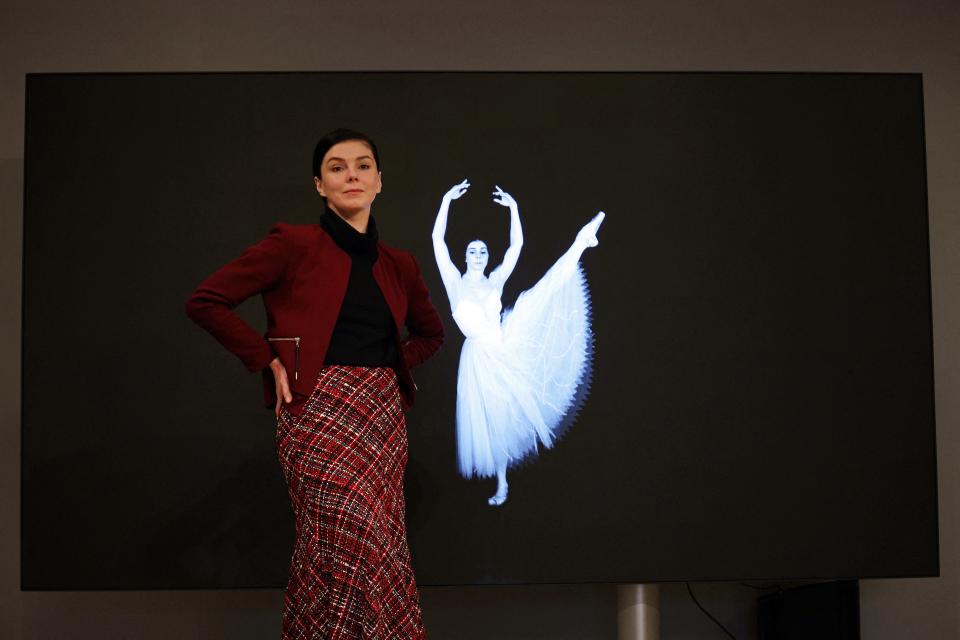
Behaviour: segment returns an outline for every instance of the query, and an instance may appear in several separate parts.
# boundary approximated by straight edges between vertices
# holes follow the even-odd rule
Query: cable
[[[695,596],[689,582],[685,583],[689,594],[693,601],[700,610],[731,638],[736,639],[736,637],[722,624],[701,605]]]

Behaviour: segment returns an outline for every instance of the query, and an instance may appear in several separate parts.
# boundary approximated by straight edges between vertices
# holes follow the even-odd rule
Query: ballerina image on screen
[[[538,446],[552,447],[578,401],[578,390],[588,386],[592,345],[589,292],[579,258],[587,248],[598,245],[596,233],[606,214],[601,211],[579,231],[571,246],[533,287],[522,292],[513,307],[501,314],[503,288],[517,263],[524,242],[518,206],[514,198],[497,186],[492,200],[510,210],[510,242],[502,263],[487,275],[488,247],[481,239],[470,242],[466,249],[466,271],[462,274],[452,261],[444,239],[451,202],[461,197],[471,185],[466,179],[444,194],[432,234],[435,256],[454,319],[465,338],[460,357],[457,381],[456,423],[458,470],[464,478],[497,476],[497,492],[487,500],[489,505],[501,506],[508,497],[507,470],[538,451]]]

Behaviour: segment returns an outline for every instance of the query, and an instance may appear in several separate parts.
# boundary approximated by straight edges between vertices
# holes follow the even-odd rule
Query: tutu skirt
[[[590,326],[590,300],[585,276],[579,264],[567,265],[557,262],[533,288],[522,293],[513,308],[503,314],[500,330],[465,338],[460,358],[457,388],[457,444],[459,472],[464,478],[494,476],[499,466],[512,467],[537,451],[539,446],[551,447],[578,410],[589,384],[592,337]]]
[[[282,640],[420,639],[425,637],[405,529],[405,509],[402,483],[407,457],[407,437],[395,373],[392,369],[339,366],[323,367],[314,390],[299,417],[282,408],[277,431],[278,454],[294,512],[296,534],[285,598],[282,628]]]

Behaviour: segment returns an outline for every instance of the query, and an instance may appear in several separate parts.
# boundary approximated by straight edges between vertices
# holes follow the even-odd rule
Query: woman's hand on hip
[[[278,418],[283,402],[289,403],[292,402],[292,395],[290,391],[288,379],[286,372],[279,358],[275,358],[269,365],[273,373],[276,387],[276,391],[277,403],[275,409],[275,414]]]

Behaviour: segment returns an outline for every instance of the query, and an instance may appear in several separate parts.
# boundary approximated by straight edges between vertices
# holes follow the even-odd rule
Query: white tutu
[[[466,338],[460,357],[457,390],[457,435],[459,470],[462,476],[492,477],[501,465],[511,467],[538,450],[538,443],[550,448],[575,413],[589,383],[592,336],[590,326],[590,301],[585,277],[579,263],[558,261],[533,288],[522,293],[513,308],[505,313],[501,322],[499,292],[492,288],[486,300],[461,299],[453,313],[455,320]]]

